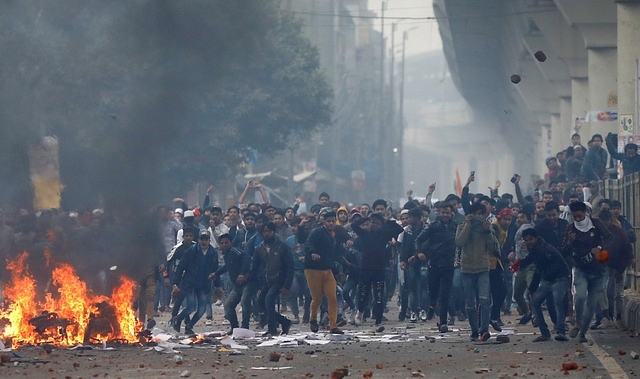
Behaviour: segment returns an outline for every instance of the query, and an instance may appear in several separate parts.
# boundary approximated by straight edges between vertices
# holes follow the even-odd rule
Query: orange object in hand
[[[603,263],[607,262],[609,260],[610,256],[609,252],[607,250],[604,250],[600,251],[597,257],[598,262]]]

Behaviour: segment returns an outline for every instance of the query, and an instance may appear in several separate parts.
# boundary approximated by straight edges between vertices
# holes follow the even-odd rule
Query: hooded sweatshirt
[[[456,245],[462,249],[461,256],[461,272],[472,274],[489,271],[490,267],[489,256],[500,249],[499,244],[491,229],[484,230],[483,225],[484,219],[475,218],[470,222],[466,221],[458,226],[455,239]]]
[[[346,207],[347,206],[342,206],[337,210],[336,215],[336,225],[339,225],[344,227],[348,225],[349,223],[349,213]],[[340,212],[345,212],[347,216],[347,220],[345,222],[341,222],[338,216]]]

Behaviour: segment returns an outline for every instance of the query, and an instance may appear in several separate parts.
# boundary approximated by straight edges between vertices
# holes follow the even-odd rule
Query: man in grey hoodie
[[[470,340],[475,341],[480,337],[483,342],[491,337],[488,331],[490,315],[490,285],[489,274],[490,266],[489,255],[499,251],[499,244],[492,231],[491,224],[485,218],[486,209],[484,205],[478,202],[471,205],[469,209],[470,213],[466,218],[464,223],[459,225],[456,232],[456,245],[461,248],[461,271],[466,300],[466,307],[467,315],[472,332]],[[476,297],[480,300],[480,323],[478,327]]]

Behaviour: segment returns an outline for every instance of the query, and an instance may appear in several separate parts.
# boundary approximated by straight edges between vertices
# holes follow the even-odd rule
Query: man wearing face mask
[[[572,339],[579,335],[579,342],[588,342],[585,335],[588,330],[600,297],[603,296],[605,275],[605,264],[600,262],[600,253],[607,248],[608,241],[613,237],[608,229],[597,219],[593,219],[587,215],[587,205],[582,202],[574,202],[569,205],[573,216],[574,222],[567,228],[565,236],[567,243],[565,248],[572,257],[575,265],[573,269],[573,284],[575,288],[574,300],[576,317],[576,325],[569,331],[569,335]]]
[[[388,254],[387,245],[393,238],[397,239],[399,234],[403,232],[403,228],[392,220],[386,221],[382,213],[374,213],[369,217],[365,217],[353,223],[353,230],[362,241],[362,261],[360,274],[359,295],[358,312],[356,316],[356,325],[362,324],[365,308],[369,301],[368,297],[373,289],[375,303],[374,312],[377,332],[382,332],[385,328],[381,325],[384,308],[385,264],[390,258]],[[374,204],[374,210],[382,210],[387,203],[382,200],[377,200]],[[371,222],[368,230],[363,228],[364,222]]]

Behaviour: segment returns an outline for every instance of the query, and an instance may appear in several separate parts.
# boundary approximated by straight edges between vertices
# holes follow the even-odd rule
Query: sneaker
[[[379,333],[382,333],[385,329],[386,328],[382,325],[377,324],[376,327],[375,331]]]
[[[500,326],[496,320],[490,320],[490,324],[493,329],[498,332],[501,332],[502,330],[501,326]]]
[[[148,330],[152,330],[156,325],[156,321],[153,319],[149,319],[148,321],[147,319],[147,324],[146,329]]]
[[[603,318],[598,319],[597,317],[595,321],[592,325],[591,325],[589,329],[594,330],[598,329],[601,324],[603,324]]]
[[[521,325],[525,325],[530,321],[532,320],[532,314],[530,313],[525,315],[520,319],[519,324]]]
[[[205,326],[210,326],[212,325],[212,321],[211,319],[207,319],[205,323]]]
[[[223,301],[222,300],[218,300],[213,304],[216,306],[221,306],[223,305]]]
[[[490,339],[491,335],[488,331],[485,331],[485,332],[481,334],[481,341],[485,342],[486,341]]]
[[[181,322],[177,320],[177,318],[173,321],[172,325],[173,329],[178,333],[180,333],[181,329]]]
[[[355,325],[355,320],[356,312],[357,312],[355,309],[351,311],[349,318],[349,324],[351,325]]]
[[[226,319],[224,319],[221,324],[224,325],[230,325],[230,322]]]
[[[576,338],[577,337],[580,330],[581,329],[577,326],[574,326],[569,332],[569,337],[574,338]]]
[[[314,333],[318,332],[318,328],[319,329],[317,320],[310,320],[309,324],[310,328],[310,330]]]
[[[565,342],[569,340],[568,339],[564,334],[557,334],[554,339],[557,341]]]
[[[541,335],[539,336],[532,341],[535,342],[544,342],[552,340],[550,335]]]
[[[286,335],[289,333],[292,323],[290,320],[285,318],[282,322],[282,335]]]
[[[330,330],[330,334],[344,334],[344,333],[341,329],[337,328],[334,328]]]
[[[338,327],[342,327],[346,325],[347,323],[347,321],[343,318],[339,318],[341,319],[337,320],[337,325]]]
[[[507,316],[511,315],[512,313],[510,309],[505,309],[503,312],[504,315]]]
[[[424,322],[428,321],[427,312],[425,310],[421,310],[419,314],[420,321]]]
[[[454,317],[450,317],[448,320],[448,325],[451,326],[455,325],[455,319]]]
[[[260,336],[264,338],[269,338],[277,335],[278,334],[277,331],[267,331]]]
[[[588,342],[588,340],[585,335],[586,334],[580,334],[579,337],[578,341],[582,343]]]
[[[460,311],[457,312],[457,317],[459,322],[462,322],[466,320],[466,314],[464,312]]]
[[[193,329],[187,326],[185,326],[185,334],[189,335],[193,335],[195,334],[193,330],[191,330]]]
[[[292,324],[299,324],[300,322],[299,316],[295,315],[293,320],[291,320]]]
[[[478,333],[472,333],[470,336],[470,340],[473,341],[477,341],[478,339]]]
[[[363,313],[359,311],[358,311],[355,316],[355,325],[358,326],[362,325],[364,321]]]
[[[418,321],[418,317],[416,313],[415,312],[411,312],[410,321],[412,323],[416,323]]]
[[[497,322],[498,325],[502,327],[503,325],[504,327],[504,322],[500,319],[498,319]]]
[[[613,321],[610,321],[612,320],[608,318],[604,318],[600,326],[600,329],[606,329],[615,327],[615,325]]]
[[[442,333],[447,333],[449,330],[447,325],[443,324],[439,326],[439,332]]]
[[[435,314],[435,308],[430,306],[429,307],[426,315],[426,319],[428,320],[432,320]]]

